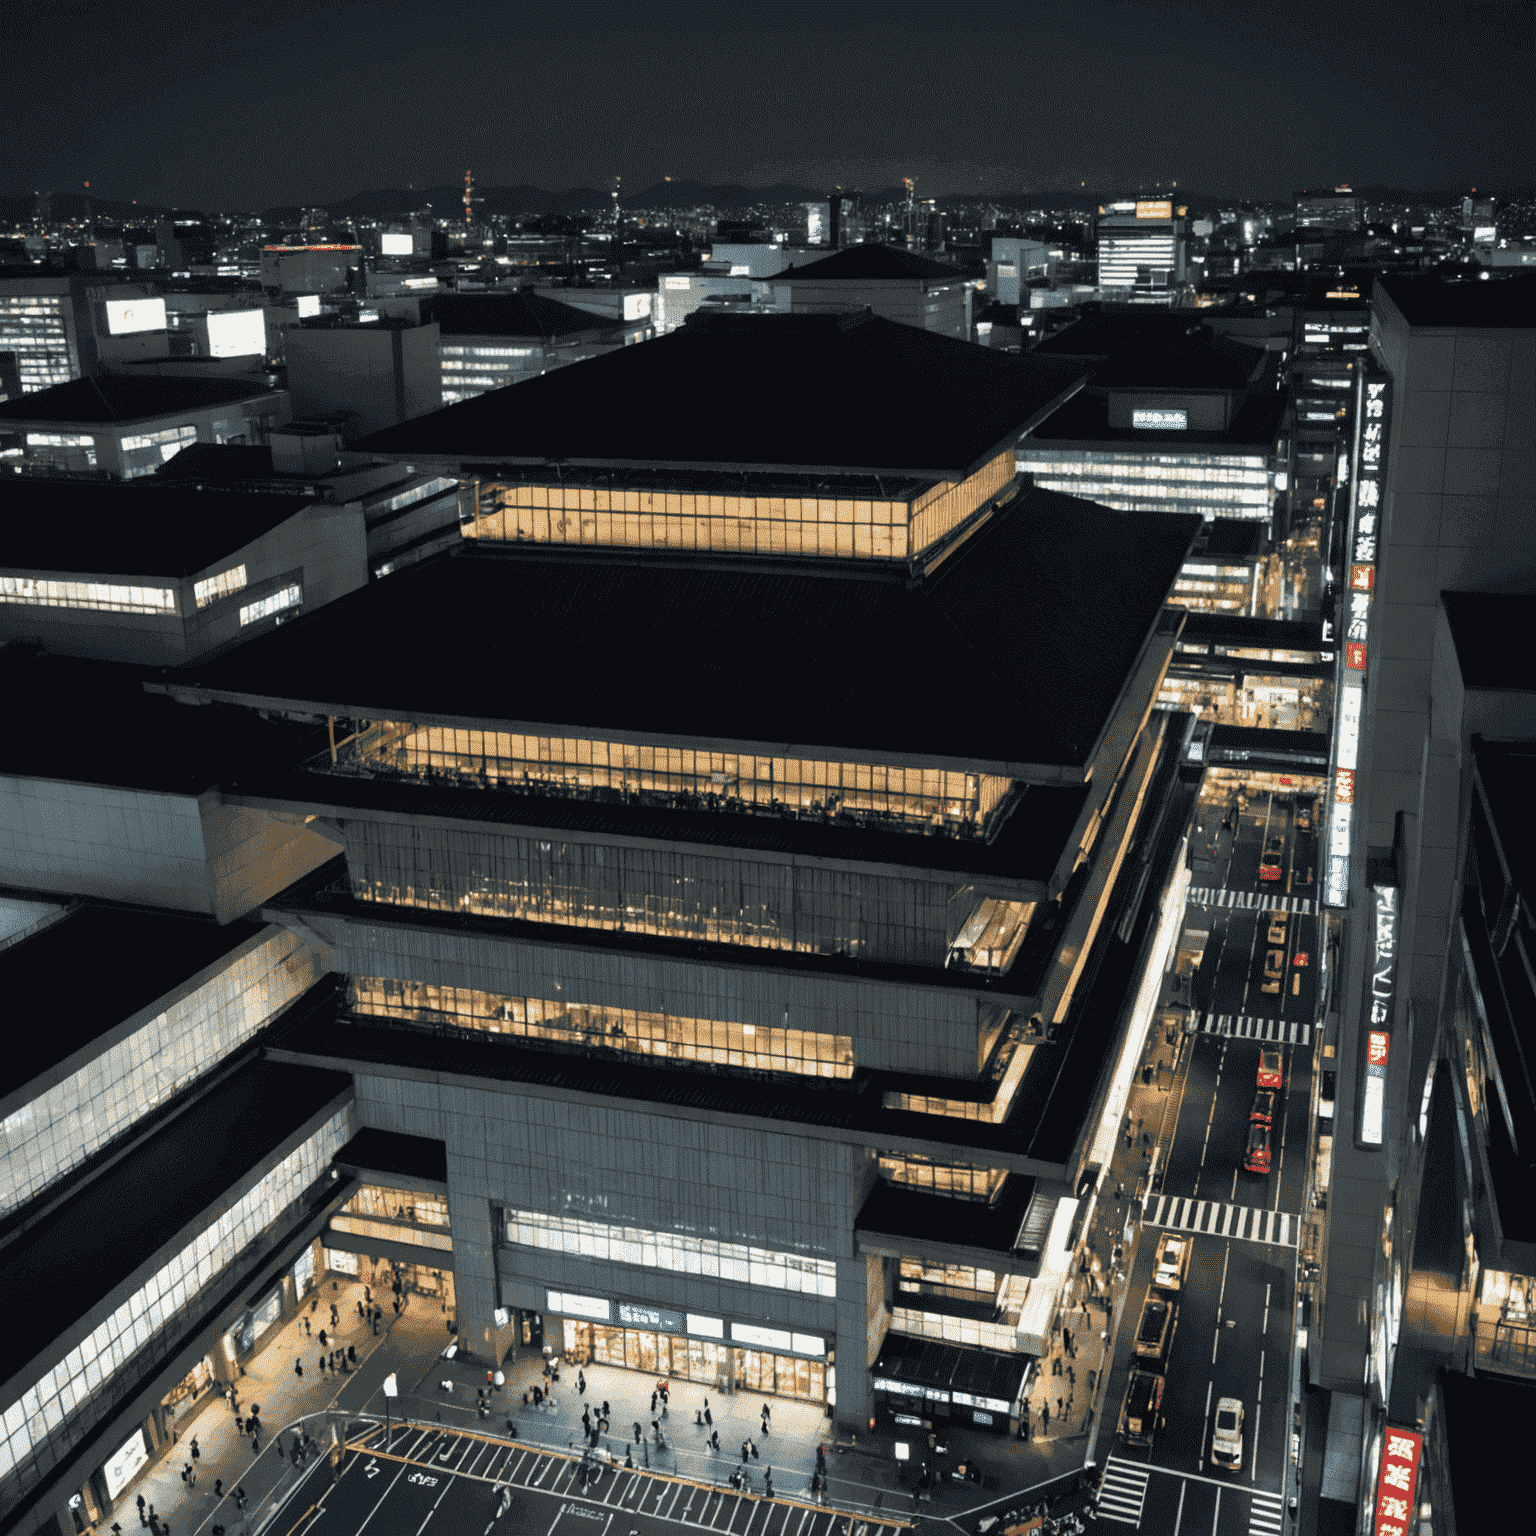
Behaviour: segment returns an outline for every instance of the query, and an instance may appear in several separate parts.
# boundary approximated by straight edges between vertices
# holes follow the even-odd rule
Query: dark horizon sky
[[[677,0],[538,8],[510,0],[274,0],[232,9],[197,0],[2,0],[0,35],[9,93],[2,193],[83,190],[100,197],[219,209],[325,203],[366,188],[455,183],[469,166],[482,185],[606,186],[617,173],[635,190],[662,178],[880,187],[915,174],[921,194],[1087,188],[1106,194],[1160,182],[1214,195],[1277,199],[1304,185],[1382,183],[1424,190],[1525,184],[1531,178],[1528,122],[1536,35],[1532,0],[1472,0],[1431,10],[1390,0],[1308,0],[1251,9],[1225,0],[1091,0],[988,8],[965,18],[934,4],[781,0],[732,12]]]

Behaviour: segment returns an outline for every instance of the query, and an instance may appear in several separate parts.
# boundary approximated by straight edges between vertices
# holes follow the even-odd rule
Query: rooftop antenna
[[[613,222],[616,229],[620,225],[620,200],[621,178],[618,174],[613,177],[613,186],[611,192],[611,196],[613,215]]]
[[[464,220],[466,233],[471,226],[473,213],[473,204],[484,201],[483,197],[475,195],[472,171],[466,170],[463,196]]]

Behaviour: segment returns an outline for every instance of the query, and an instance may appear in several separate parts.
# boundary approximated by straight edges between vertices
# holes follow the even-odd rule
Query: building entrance
[[[595,1362],[725,1389],[721,1384],[728,1380],[734,1389],[819,1403],[826,1401],[826,1362],[647,1330],[611,1326],[567,1319],[563,1321],[564,1356],[577,1365]]]

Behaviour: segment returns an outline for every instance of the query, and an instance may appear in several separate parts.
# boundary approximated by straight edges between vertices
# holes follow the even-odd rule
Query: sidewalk
[[[220,1524],[233,1534],[243,1517],[231,1493],[239,1485],[246,1493],[245,1516],[250,1518],[288,1470],[294,1425],[334,1407],[357,1412],[374,1397],[389,1369],[415,1374],[449,1342],[444,1321],[427,1297],[412,1296],[402,1317],[394,1319],[386,1297],[374,1296],[386,1311],[377,1338],[356,1310],[364,1292],[363,1282],[337,1277],[323,1279],[298,1313],[274,1332],[235,1384],[242,1417],[258,1406],[262,1432],[259,1455],[253,1453],[250,1435],[236,1435],[233,1409],[217,1387],[177,1416],[174,1441],[124,1491],[111,1518],[130,1536],[140,1531],[135,1501],[140,1493],[155,1510],[163,1531],[188,1536]],[[356,1347],[360,1365],[347,1374],[320,1373],[319,1333],[324,1326],[330,1347]],[[194,1440],[199,1444],[195,1486],[181,1480]],[[332,1301],[337,1306],[339,1325],[333,1330],[329,1322]],[[304,1336],[303,1319],[310,1319],[313,1337]],[[295,1359],[303,1360],[303,1378],[295,1373]],[[309,1302],[318,1296],[319,1308],[311,1313]],[[221,1481],[223,1497],[214,1491]]]

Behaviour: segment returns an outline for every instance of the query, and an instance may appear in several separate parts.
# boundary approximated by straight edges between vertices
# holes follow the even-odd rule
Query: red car
[[[1269,1174],[1271,1166],[1270,1133],[1271,1129],[1268,1120],[1253,1115],[1248,1127],[1243,1166],[1246,1171],[1259,1174]]]
[[[1259,870],[1259,881],[1264,882],[1279,882],[1282,878],[1283,838],[1276,837],[1269,840],[1262,855]]]
[[[1283,1072],[1282,1057],[1279,1050],[1267,1048],[1262,1050],[1257,1076],[1256,1086],[1260,1089],[1280,1090],[1283,1086]]]

